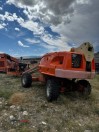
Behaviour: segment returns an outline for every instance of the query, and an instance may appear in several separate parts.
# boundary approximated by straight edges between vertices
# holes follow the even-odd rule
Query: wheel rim
[[[49,83],[47,86],[47,97],[51,96],[50,95],[51,90],[50,92],[51,88],[50,84]]]
[[[26,79],[24,76],[22,80],[23,85],[25,85]]]

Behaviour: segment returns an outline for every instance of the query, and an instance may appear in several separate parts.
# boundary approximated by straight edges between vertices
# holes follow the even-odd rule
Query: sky
[[[94,47],[94,51],[97,52],[99,51],[99,0],[0,0],[0,53],[6,53],[13,56],[17,57],[24,56],[41,56],[45,54],[45,53],[57,51],[68,51],[73,47],[77,47],[84,42],[90,42]]]

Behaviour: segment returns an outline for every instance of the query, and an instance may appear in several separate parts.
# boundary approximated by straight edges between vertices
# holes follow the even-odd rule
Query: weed
[[[25,98],[25,94],[20,92],[16,93],[15,93],[10,97],[9,102],[9,103],[14,105],[18,104],[22,104],[23,103]]]

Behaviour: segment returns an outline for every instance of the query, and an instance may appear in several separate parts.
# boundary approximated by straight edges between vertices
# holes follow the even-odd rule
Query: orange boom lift
[[[18,59],[16,59],[16,58],[4,53],[3,53],[1,54],[0,55],[0,72],[3,72],[9,74],[7,75],[11,75],[20,76],[21,75],[23,71],[25,71],[27,64],[20,63]]]
[[[86,80],[84,79],[90,79],[94,78],[95,74],[95,70],[94,53],[93,45],[88,42],[85,43],[83,43],[80,47],[76,48],[72,48],[69,52],[65,51],[61,52],[56,52],[45,54],[41,59],[38,66],[35,67],[23,73],[21,80],[23,88],[24,87],[30,87],[32,83],[32,81],[42,81],[46,83],[46,96],[48,101],[52,101],[57,99],[60,93],[60,92],[77,91],[78,91],[85,95],[89,95],[91,92],[91,87],[90,83]],[[41,76],[37,77],[33,74],[38,71],[39,71],[40,75]]]

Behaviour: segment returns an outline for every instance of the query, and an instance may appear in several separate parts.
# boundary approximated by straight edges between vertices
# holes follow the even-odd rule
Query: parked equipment
[[[84,79],[90,79],[94,78],[95,74],[95,69],[94,54],[94,50],[92,45],[88,42],[84,43],[79,47],[77,48],[72,48],[70,52],[65,51],[61,52],[56,52],[45,54],[41,59],[39,65],[23,73],[21,80],[22,84],[22,86],[26,88],[31,86],[33,80],[34,81],[42,81],[46,83],[46,96],[48,101],[52,101],[57,99],[61,91],[62,92],[77,91],[87,96],[90,95],[91,91],[91,87],[90,83],[86,80]],[[38,78],[34,73],[36,72],[39,71],[40,75]]]
[[[20,64],[19,60],[7,54],[3,53],[4,54],[0,54],[0,72],[2,72],[6,73],[10,75],[13,75],[18,76],[22,74],[22,72],[24,72],[27,66],[27,64],[21,63]]]

